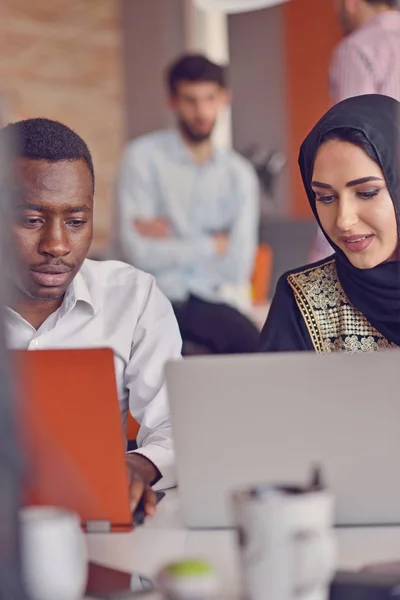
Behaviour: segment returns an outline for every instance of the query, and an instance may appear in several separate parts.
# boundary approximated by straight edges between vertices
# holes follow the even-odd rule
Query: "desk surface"
[[[87,535],[89,554],[91,560],[111,567],[129,571],[136,571],[151,577],[167,562],[185,557],[202,557],[211,561],[218,571],[223,591],[227,593],[234,593],[238,591],[238,574],[234,532],[230,531],[193,531],[185,529],[181,515],[179,497],[177,490],[170,490],[160,504],[157,514],[142,527],[128,534],[93,534]],[[365,528],[339,529],[337,533],[339,548],[339,568],[357,568],[367,563],[385,561],[400,560],[400,527]]]

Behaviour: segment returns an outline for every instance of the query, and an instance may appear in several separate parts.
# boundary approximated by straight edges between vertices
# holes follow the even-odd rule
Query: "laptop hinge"
[[[111,524],[109,520],[88,520],[86,523],[86,532],[89,533],[110,533],[111,531]]]

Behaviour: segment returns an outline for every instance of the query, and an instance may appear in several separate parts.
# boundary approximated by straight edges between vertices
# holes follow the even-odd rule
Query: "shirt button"
[[[31,343],[31,347],[33,348],[37,348],[39,345],[39,340],[37,339],[33,340]]]

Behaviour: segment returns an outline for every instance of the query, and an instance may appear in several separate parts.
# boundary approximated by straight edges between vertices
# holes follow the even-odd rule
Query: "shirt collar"
[[[192,156],[188,148],[184,142],[181,135],[177,129],[173,133],[173,139],[174,141],[172,150],[175,157],[179,162],[192,164],[197,165],[194,161]],[[223,152],[222,148],[219,148],[213,145],[212,154],[209,160],[205,165],[218,162],[222,156]]]
[[[400,12],[397,10],[393,10],[389,9],[377,14],[370,22],[370,23],[374,25],[378,24],[387,26],[391,27],[392,25],[397,27],[400,19]]]
[[[95,314],[95,306],[92,297],[81,272],[78,272],[73,281],[67,290],[61,308],[64,314],[72,310],[77,303],[83,303],[91,310],[92,314]]]

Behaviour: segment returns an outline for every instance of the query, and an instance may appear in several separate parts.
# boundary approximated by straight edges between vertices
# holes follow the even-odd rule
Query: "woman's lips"
[[[373,234],[368,234],[364,235],[356,235],[345,237],[340,238],[344,244],[350,251],[357,252],[361,252],[365,250],[365,249],[369,247],[373,240],[374,236]]]

